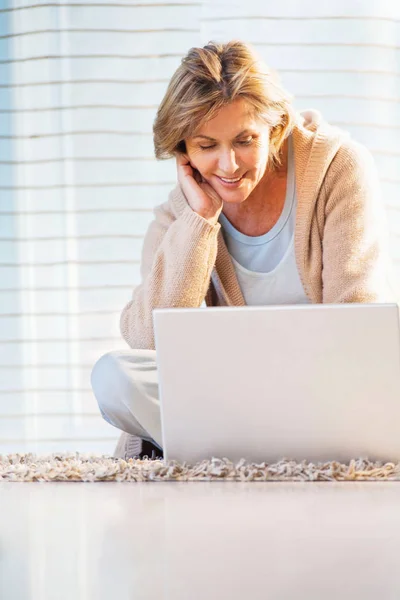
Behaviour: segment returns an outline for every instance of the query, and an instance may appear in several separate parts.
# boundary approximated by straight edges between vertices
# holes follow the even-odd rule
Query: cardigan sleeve
[[[372,156],[366,148],[354,141],[347,141],[338,151],[327,172],[324,183],[326,197],[322,249],[322,278],[324,303],[375,303],[396,301],[389,282],[390,268],[387,245],[388,234],[386,226],[385,212],[381,196],[378,175]]]
[[[217,254],[217,237],[220,226],[219,222],[213,226],[187,206],[178,218],[173,217],[167,203],[155,209],[155,218],[151,223],[145,236],[142,250],[141,271],[141,283],[134,288],[132,298],[123,310],[120,319],[120,329],[122,336],[132,349],[155,349],[152,312],[156,308],[168,308],[173,307],[198,308],[203,301],[209,286],[211,274]]]

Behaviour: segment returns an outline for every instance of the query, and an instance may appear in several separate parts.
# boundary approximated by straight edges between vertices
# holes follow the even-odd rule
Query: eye
[[[246,140],[241,141],[237,142],[241,145],[248,146],[246,145],[251,145],[253,141],[253,137],[251,137]]]
[[[249,137],[248,139],[242,141],[238,141],[237,143],[243,146],[248,146],[252,144],[254,140],[254,138],[253,137]],[[212,145],[204,146],[200,145],[201,150],[208,150],[212,149],[216,147],[216,144],[210,144]]]

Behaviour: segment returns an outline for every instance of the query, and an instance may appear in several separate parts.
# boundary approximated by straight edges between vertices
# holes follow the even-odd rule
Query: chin
[[[224,203],[231,204],[239,204],[244,202],[249,197],[250,193],[251,192],[241,192],[238,190],[239,191],[235,192],[221,194],[221,199],[222,199]]]

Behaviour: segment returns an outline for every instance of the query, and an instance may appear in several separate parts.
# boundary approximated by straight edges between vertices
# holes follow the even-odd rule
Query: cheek
[[[201,172],[206,172],[208,168],[208,161],[203,156],[199,155],[198,154],[195,158],[195,164],[197,169]]]
[[[212,162],[209,157],[205,155],[198,152],[187,152],[191,163],[202,175],[206,175],[210,170]]]
[[[256,171],[265,169],[266,164],[268,159],[268,149],[266,150],[263,148],[259,148],[246,157],[245,164],[251,169]]]

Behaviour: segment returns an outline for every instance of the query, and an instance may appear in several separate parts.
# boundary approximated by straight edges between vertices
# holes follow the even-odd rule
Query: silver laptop
[[[400,369],[399,312],[397,305],[342,304],[253,307],[228,307],[189,309],[156,309],[154,319],[160,392],[164,458],[193,463],[211,457],[227,457],[234,462],[242,458],[258,462],[274,462],[284,458],[314,461],[347,461],[360,457],[386,461],[400,460]]]

